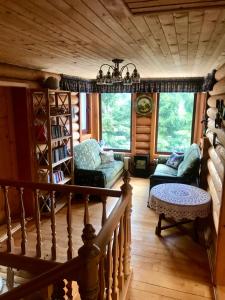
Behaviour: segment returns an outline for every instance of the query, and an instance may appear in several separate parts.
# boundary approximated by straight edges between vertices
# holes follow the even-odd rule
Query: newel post
[[[100,249],[95,245],[93,243],[94,238],[96,237],[95,230],[91,224],[86,224],[83,230],[82,238],[84,245],[78,250],[78,254],[80,258],[83,263],[82,270],[80,270],[80,274],[77,282],[78,282],[80,296],[82,300],[98,300],[99,286],[98,268],[100,256]]]
[[[128,198],[128,204],[125,211],[124,220],[124,245],[123,262],[123,266],[125,280],[130,275],[131,271],[130,263],[131,261],[131,222],[132,202],[132,187],[129,182],[130,182],[129,170],[125,170],[123,178],[124,184],[121,186],[122,196],[124,200],[127,196]]]

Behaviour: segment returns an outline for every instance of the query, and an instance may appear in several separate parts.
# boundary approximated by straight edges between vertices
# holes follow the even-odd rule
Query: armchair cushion
[[[112,150],[108,151],[102,151],[100,152],[101,162],[102,164],[109,163],[114,161],[114,155]]]
[[[179,154],[174,152],[174,153],[171,154],[166,162],[166,165],[175,169],[177,169],[179,165],[182,161],[184,157],[184,155],[183,154]]]
[[[183,162],[181,162],[180,166],[179,164],[177,176],[189,176],[196,175],[196,171],[197,173],[199,168],[200,162],[200,152],[199,148],[197,144],[192,144],[186,153],[185,153]]]
[[[158,164],[156,169],[153,175],[151,176],[177,176],[177,169],[171,168],[172,167],[165,165],[167,164]]]
[[[74,151],[74,159],[75,167],[79,169],[93,170],[101,164],[101,159],[99,154],[100,152],[100,147],[96,140],[92,139],[88,139],[90,140],[86,140],[79,144],[75,146]]]

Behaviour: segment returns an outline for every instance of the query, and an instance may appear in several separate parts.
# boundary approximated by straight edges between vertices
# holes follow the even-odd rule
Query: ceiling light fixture
[[[118,65],[124,61],[123,59],[113,59],[112,62],[116,65],[112,66],[108,64],[102,64],[99,71],[98,72],[96,80],[97,85],[112,85],[116,83],[122,83],[125,85],[131,85],[136,83],[140,83],[140,75],[137,70],[136,66],[132,63],[129,63],[121,67],[121,70]],[[130,74],[128,67],[130,65],[134,67],[132,74]],[[105,67],[106,65],[108,69],[106,74],[104,74],[102,68]],[[123,71],[126,70],[126,73],[123,78]]]

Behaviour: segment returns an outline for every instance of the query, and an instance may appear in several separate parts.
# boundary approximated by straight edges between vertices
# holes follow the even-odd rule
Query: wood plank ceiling
[[[142,78],[165,77],[204,76],[214,68],[219,66],[225,62],[225,1],[182,0],[182,5],[173,0],[164,1],[104,0],[9,0],[0,0],[0,62],[53,72],[89,78],[95,78],[100,65],[104,63],[110,63],[113,58],[124,58],[125,63],[132,62],[136,65]]]

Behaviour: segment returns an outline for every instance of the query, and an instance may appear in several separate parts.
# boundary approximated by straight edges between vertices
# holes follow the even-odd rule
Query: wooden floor
[[[206,251],[202,246],[194,242],[191,235],[183,232],[176,228],[168,230],[162,232],[162,238],[155,236],[155,228],[158,217],[155,212],[148,208],[147,204],[149,188],[149,180],[140,178],[131,178],[131,184],[133,188],[132,236],[132,259],[133,277],[130,296],[130,300],[162,300],[167,299],[196,300],[213,299],[212,286],[210,282],[210,274],[207,259]],[[57,249],[57,260],[63,262],[66,258],[67,243],[66,217],[66,210],[65,208],[56,214]],[[82,231],[83,209],[83,204],[73,204],[73,221],[77,224],[73,226],[74,253],[76,257],[77,250],[82,244],[80,236]],[[42,220],[43,256],[47,259],[50,252],[51,233],[49,223],[49,219]],[[100,228],[101,216],[101,203],[90,203],[90,220],[98,232]],[[35,249],[36,234],[33,227],[29,225],[29,232],[28,237],[29,249]],[[113,199],[109,199],[107,206],[109,214],[115,202]],[[119,181],[114,188],[119,188],[123,181]],[[18,247],[19,242],[15,241]]]
[[[213,299],[213,295],[209,269],[206,252],[204,248],[193,241],[191,234],[182,233],[179,229],[175,228],[168,230],[162,231],[162,238],[155,236],[155,227],[158,219],[158,215],[146,206],[149,190],[149,180],[140,178],[132,178],[131,183],[133,187],[133,201],[132,224],[132,256],[133,276],[131,292],[131,300],[159,300],[169,299],[194,300]]]

